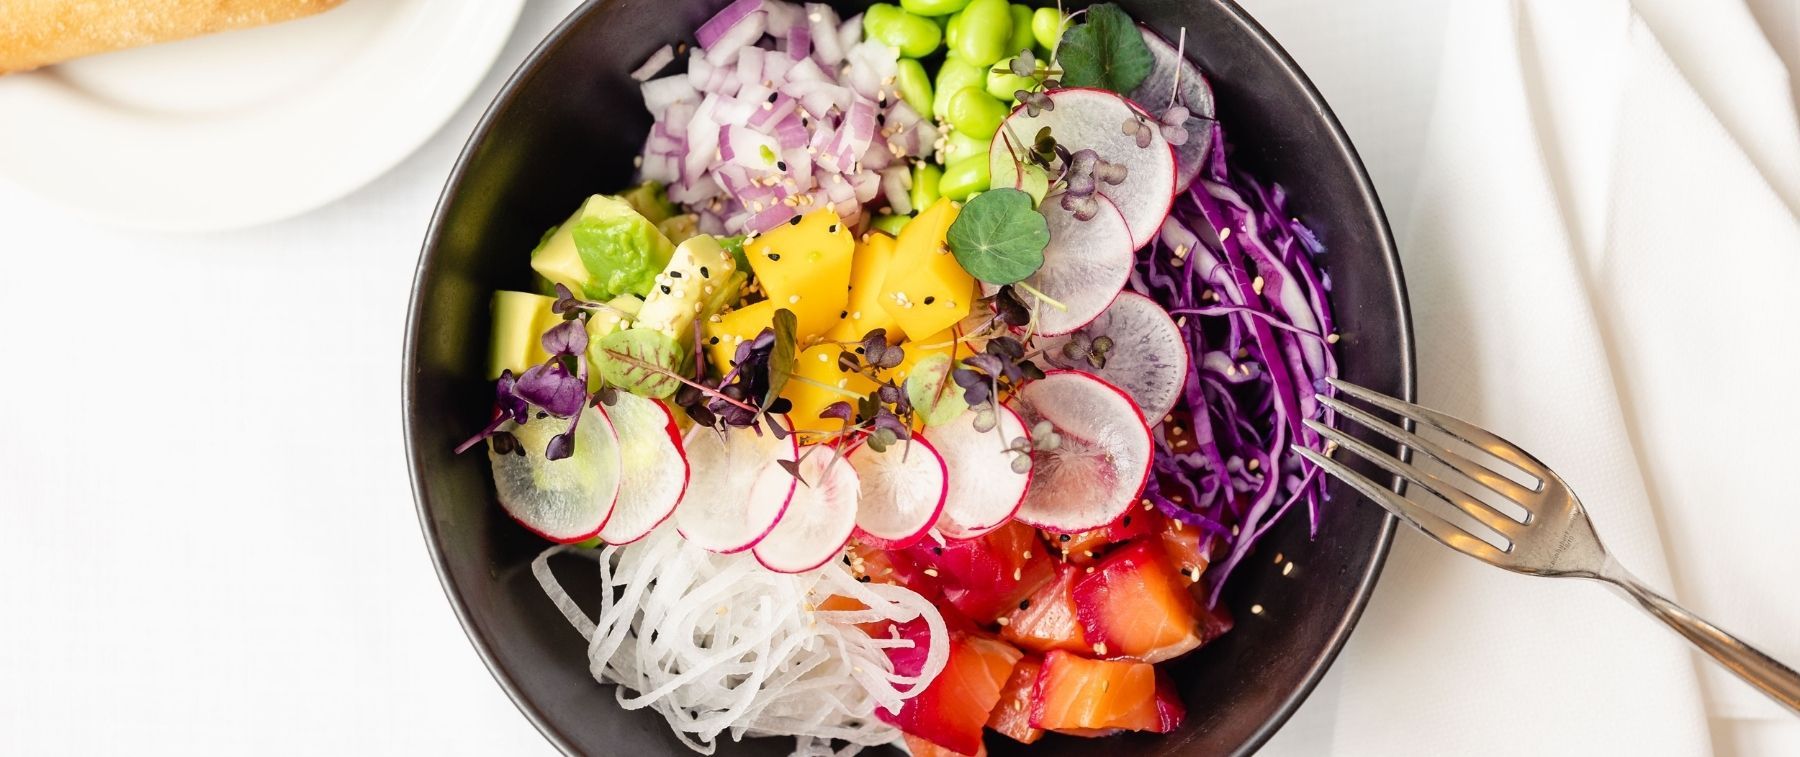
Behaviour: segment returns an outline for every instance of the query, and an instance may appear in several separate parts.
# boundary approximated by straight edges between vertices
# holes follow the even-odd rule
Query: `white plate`
[[[91,57],[32,73],[0,77],[0,178],[109,225],[162,230],[209,230],[250,226],[296,215],[346,195],[398,164],[452,116],[492,65],[518,17],[523,0],[351,0],[339,8],[302,20]]]

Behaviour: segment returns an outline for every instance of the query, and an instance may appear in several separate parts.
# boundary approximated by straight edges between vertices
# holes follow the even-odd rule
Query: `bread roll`
[[[343,0],[0,0],[0,74],[31,69],[87,55],[198,36],[215,32],[264,25],[311,15],[335,7]]]

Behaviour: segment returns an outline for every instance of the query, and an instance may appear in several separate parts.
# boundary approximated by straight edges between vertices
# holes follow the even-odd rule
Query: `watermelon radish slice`
[[[1070,150],[1093,149],[1102,160],[1123,165],[1127,170],[1125,181],[1116,185],[1101,183],[1098,191],[1119,209],[1130,232],[1130,253],[1150,242],[1156,236],[1174,201],[1177,167],[1172,149],[1154,125],[1158,122],[1126,98],[1105,90],[1086,88],[1064,88],[1048,93],[1055,109],[1043,110],[1033,117],[1021,103],[1007,118],[990,143],[990,162],[1010,159],[1023,146],[1028,146],[1043,127],[1049,127],[1058,145]],[[1122,129],[1128,120],[1142,118],[1151,125],[1149,145],[1139,148],[1136,138]]]
[[[778,523],[794,495],[797,482],[792,478],[763,477],[762,472],[779,460],[797,460],[798,446],[794,434],[778,441],[770,431],[733,427],[721,432],[707,426],[695,426],[683,442],[693,474],[673,518],[681,536],[698,546],[718,553],[734,553],[750,549]]]
[[[618,437],[622,479],[617,503],[613,513],[598,534],[603,541],[613,544],[626,544],[643,538],[674,513],[688,484],[690,471],[674,416],[663,402],[619,391],[614,404],[601,408],[612,422]]]
[[[1135,259],[1124,218],[1109,199],[1097,196],[1099,211],[1091,218],[1084,222],[1062,208],[1058,194],[1046,199],[1039,208],[1048,224],[1050,240],[1044,251],[1044,261],[1039,270],[1023,282],[1059,303],[1059,307],[1043,301],[1037,304],[1034,326],[1038,334],[1048,336],[1066,334],[1087,325],[1110,305],[1127,283]],[[984,294],[991,296],[997,288],[984,283]]]
[[[1177,102],[1190,110],[1190,120],[1186,123],[1188,138],[1184,144],[1173,147],[1176,164],[1175,188],[1177,193],[1185,192],[1204,165],[1211,149],[1215,110],[1211,87],[1196,65],[1182,56],[1175,45],[1151,29],[1140,25],[1141,34],[1152,54],[1154,62],[1151,72],[1131,94],[1132,99],[1151,114],[1159,114],[1169,107],[1172,89],[1179,87]]]
[[[573,456],[551,462],[543,454],[551,438],[568,430],[569,419],[531,417],[523,426],[509,421],[499,429],[515,436],[523,453],[496,453],[490,443],[489,455],[499,501],[504,511],[532,532],[558,543],[571,543],[587,540],[599,532],[613,511],[621,487],[618,437],[608,417],[595,407],[584,408],[576,432]]]
[[[1057,449],[1035,453],[1030,487],[1016,516],[1020,521],[1057,533],[1075,533],[1104,526],[1114,521],[1133,505],[1148,479],[1152,453],[1151,433],[1140,411],[1123,390],[1099,378],[1070,370],[1057,370],[1020,388],[1008,404],[1019,412],[1025,424],[1034,428],[1039,421],[1049,421],[1061,438]]]
[[[1179,400],[1189,369],[1189,358],[1182,334],[1174,321],[1161,306],[1148,297],[1126,290],[1097,318],[1071,335],[1050,338],[1040,342],[1047,362],[1056,367],[1070,369],[1096,376],[1125,390],[1153,425],[1170,412]],[[1101,335],[1112,341],[1101,367],[1084,357],[1071,358],[1064,354],[1064,346],[1077,336],[1090,342]]]
[[[858,538],[872,546],[884,549],[901,549],[916,543],[927,534],[942,512],[948,491],[946,462],[931,443],[922,436],[915,435],[911,442],[896,443],[879,452],[864,443],[846,456],[860,479],[861,492],[856,521]]]
[[[1022,473],[1013,472],[1011,465],[1014,453],[1005,450],[1014,439],[1029,436],[1028,426],[1016,411],[1000,405],[996,410],[997,427],[981,432],[975,427],[976,411],[970,409],[953,421],[931,429],[931,439],[946,465],[948,487],[943,509],[936,523],[937,528],[945,537],[962,539],[980,536],[1006,523],[1018,510],[1033,479],[1032,469]]]
[[[801,573],[820,567],[841,554],[855,528],[860,496],[860,484],[856,471],[846,459],[835,456],[829,446],[814,446],[801,460],[797,470],[806,482],[795,487],[792,500],[774,528],[754,545],[752,552],[757,562],[770,570],[783,573]],[[785,468],[772,463],[762,471],[756,488],[764,488],[764,479],[777,479],[769,488],[775,488],[784,479],[789,483],[798,483]]]

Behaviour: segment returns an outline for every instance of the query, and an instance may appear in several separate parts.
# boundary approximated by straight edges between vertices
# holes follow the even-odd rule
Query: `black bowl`
[[[487,420],[492,388],[482,377],[491,291],[528,286],[525,253],[586,194],[624,187],[650,121],[628,72],[658,46],[687,36],[727,0],[589,0],[534,51],[488,109],[447,182],[421,255],[408,327],[404,384],[406,432],[419,516],[445,590],[477,650],[520,708],[554,744],[568,753],[649,755],[686,753],[656,714],[620,711],[610,690],[589,678],[581,640],[538,589],[527,563],[545,544],[510,521],[496,505],[484,454],[452,455],[453,447]],[[1212,78],[1219,117],[1236,145],[1234,158],[1257,175],[1291,188],[1291,209],[1324,237],[1344,378],[1409,399],[1413,389],[1412,342],[1399,261],[1378,201],[1351,144],[1317,91],[1268,34],[1229,0],[1120,0],[1128,12],[1172,38],[1185,25],[1188,53]],[[1313,688],[1344,642],[1373,588],[1392,535],[1392,520],[1339,486],[1314,539],[1303,514],[1283,521],[1236,574],[1225,600],[1238,619],[1237,629],[1183,661],[1175,671],[1191,716],[1179,732],[1163,737],[1133,735],[1102,743],[1053,736],[1039,743],[1033,754],[1070,755],[1100,748],[1136,755],[1247,754],[1268,739]],[[763,739],[724,745],[721,754],[786,754],[787,739]],[[1298,565],[1287,577],[1269,556],[1279,553]],[[998,737],[990,746],[997,755],[1021,750]]]

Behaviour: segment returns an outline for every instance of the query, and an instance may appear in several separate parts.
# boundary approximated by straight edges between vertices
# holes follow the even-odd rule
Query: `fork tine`
[[[1408,402],[1335,378],[1328,378],[1327,382],[1339,391],[1418,422],[1423,422],[1511,464],[1541,481],[1548,481],[1551,475],[1549,467],[1525,450],[1497,435],[1455,417]]]
[[[1522,505],[1528,505],[1536,491],[1521,485],[1478,462],[1469,459],[1440,444],[1431,441],[1403,429],[1359,408],[1338,399],[1324,395],[1315,395],[1315,399],[1338,413],[1359,423],[1404,446],[1421,452],[1505,497]]]
[[[1505,553],[1488,543],[1469,534],[1457,526],[1314,450],[1294,444],[1292,449],[1306,459],[1355,489],[1397,517],[1417,528],[1446,546],[1490,563],[1498,563],[1505,558]]]
[[[1345,433],[1312,419],[1306,419],[1305,425],[1320,435],[1437,496],[1494,531],[1511,538],[1517,535],[1522,524],[1512,519],[1454,485],[1428,472],[1396,459]]]

